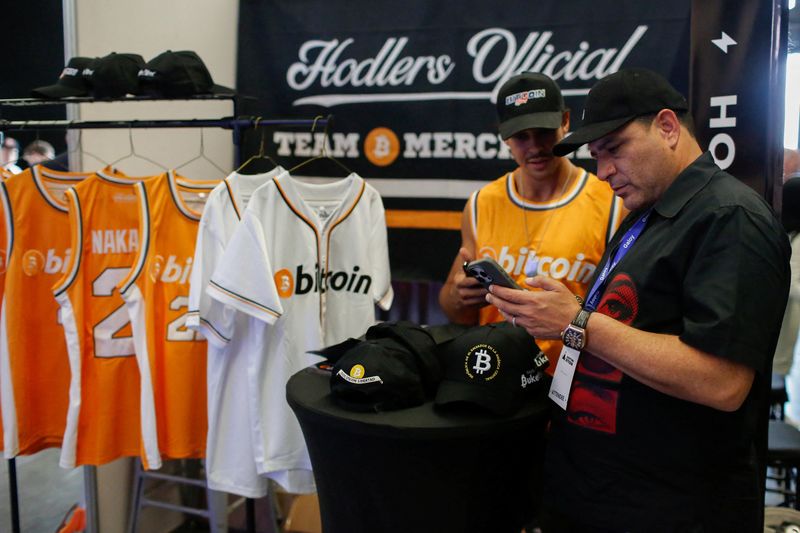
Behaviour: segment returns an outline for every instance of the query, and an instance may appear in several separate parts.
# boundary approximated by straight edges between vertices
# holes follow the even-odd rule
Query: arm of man
[[[592,313],[586,328],[588,343],[585,350],[613,365],[624,373],[662,393],[724,411],[734,411],[740,407],[749,392],[755,373],[753,369],[742,364],[709,354],[685,344],[677,336],[645,332],[626,325],[600,313]],[[498,308],[508,320],[516,315],[516,325],[524,327],[534,338],[560,338],[561,333],[573,319],[581,307],[563,283],[544,276],[537,277],[526,280],[531,287],[542,290],[520,291],[493,285],[486,301]]]
[[[587,330],[587,351],[603,359],[643,384],[668,395],[724,411],[734,411],[740,407],[749,393],[755,374],[754,370],[742,364],[713,355],[687,345],[675,335],[650,333],[635,329],[600,313],[592,313]]]
[[[462,266],[465,261],[471,261],[475,259],[476,251],[475,239],[470,226],[470,202],[468,202],[462,214],[461,230],[462,242],[461,247],[452,265],[446,281],[439,292],[439,303],[446,316],[452,323],[471,325],[478,323],[480,308],[487,305],[485,297],[487,292],[475,278],[470,277],[465,274]]]

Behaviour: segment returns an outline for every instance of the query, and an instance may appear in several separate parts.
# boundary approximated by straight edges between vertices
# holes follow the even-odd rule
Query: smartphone
[[[484,287],[488,289],[489,285],[494,284],[514,289],[522,289],[496,261],[488,256],[483,258],[469,262],[464,262],[463,267],[466,275],[476,278]]]

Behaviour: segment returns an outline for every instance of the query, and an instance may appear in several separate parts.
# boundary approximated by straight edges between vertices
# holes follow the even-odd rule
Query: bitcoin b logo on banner
[[[390,129],[383,127],[373,128],[367,135],[364,144],[364,153],[369,161],[377,166],[384,167],[392,164],[398,158],[400,151],[400,143],[396,134]]]

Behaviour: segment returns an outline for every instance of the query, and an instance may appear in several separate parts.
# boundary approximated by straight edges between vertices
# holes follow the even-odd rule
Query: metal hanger
[[[200,128],[200,151],[198,155],[179,165],[173,168],[177,170],[188,165],[193,162],[199,160],[204,160],[210,164],[219,171],[222,176],[228,175],[226,174],[228,173],[224,170],[211,159],[206,156],[204,149],[204,132],[203,128]]]
[[[337,159],[327,153],[326,147],[328,143],[329,135],[329,127],[333,119],[333,115],[328,115],[325,122],[324,135],[321,150],[319,154],[308,159],[291,168],[289,172],[292,174],[298,169],[318,160],[330,160],[351,175],[354,172]],[[311,131],[313,139],[318,121],[323,118],[320,114],[313,120]]]
[[[104,167],[110,167],[110,164],[99,156],[96,155],[83,149],[82,142],[82,129],[72,130],[71,131],[68,126],[67,134],[74,133],[77,137],[77,141],[73,144],[73,149],[67,151],[67,156],[68,160],[72,158],[73,155],[79,154],[82,156],[87,155],[99,162]]]
[[[259,160],[265,160],[271,163],[275,167],[279,166],[277,162],[268,155],[267,156],[265,148],[266,140],[266,130],[262,128],[261,131],[260,144],[259,151],[248,159],[235,170],[236,173],[240,173],[244,169],[253,162]],[[262,117],[255,118],[254,129],[258,129]]]
[[[136,158],[148,162],[165,171],[169,170],[165,166],[145,156],[136,153],[133,138],[132,132],[133,128],[129,128],[129,139],[130,151],[129,153],[110,163],[110,166],[115,166],[121,161],[130,158]]]

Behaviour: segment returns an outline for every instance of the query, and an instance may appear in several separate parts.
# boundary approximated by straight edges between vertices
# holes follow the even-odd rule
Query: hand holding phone
[[[522,289],[506,271],[495,260],[490,257],[485,257],[469,262],[464,261],[463,268],[467,276],[474,277],[480,282],[482,286],[488,290],[489,285],[494,284],[514,289]]]

